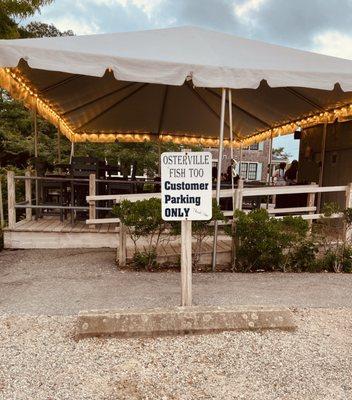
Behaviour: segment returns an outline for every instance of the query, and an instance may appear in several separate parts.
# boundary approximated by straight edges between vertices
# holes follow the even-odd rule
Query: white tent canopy
[[[306,52],[192,27],[182,27],[169,29],[97,35],[35,39],[0,40],[0,84],[14,96],[21,99],[57,125],[71,141],[149,140],[154,137],[183,142],[199,142],[210,145],[218,136],[221,96],[219,88],[233,88],[232,105],[235,139],[248,143],[293,131],[298,122],[304,127],[348,117],[352,114],[352,61]],[[229,139],[229,130],[225,128],[225,138]]]

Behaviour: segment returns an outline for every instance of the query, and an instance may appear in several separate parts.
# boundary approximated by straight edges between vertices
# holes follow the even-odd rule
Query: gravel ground
[[[87,339],[76,343],[71,337],[74,325],[74,317],[64,317],[0,316],[0,399],[58,400],[87,399],[97,400],[120,399],[183,399],[304,400],[345,400],[352,399],[352,383],[351,379],[352,363],[352,310],[326,310],[296,311],[295,316],[299,327],[296,332],[245,332],[168,338],[142,339]]]
[[[179,304],[179,273],[152,273],[118,272],[113,261],[115,252],[85,250],[39,251],[7,251],[0,253],[0,400],[71,400],[90,399],[94,400],[125,399],[180,400],[197,399],[290,400],[352,400],[352,275],[322,274],[194,274],[195,302],[201,304],[243,304],[284,305],[293,308],[298,329],[294,332],[228,332],[220,334],[139,339],[87,339],[77,342],[73,338],[76,312],[83,309],[104,308],[142,307]]]
[[[114,251],[101,250],[37,250],[5,251],[0,253],[0,313],[43,315],[71,315],[83,310],[110,308],[152,307],[166,305],[178,305],[180,297],[180,276],[179,272],[156,273],[118,272],[114,263]],[[335,308],[344,307],[352,308],[352,274],[269,274],[195,273],[193,279],[194,303],[204,305],[281,305],[300,308],[313,307]]]

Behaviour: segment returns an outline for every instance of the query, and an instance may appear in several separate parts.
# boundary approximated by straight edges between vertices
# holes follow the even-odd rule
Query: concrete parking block
[[[151,337],[155,336],[219,332],[224,331],[259,330],[273,329],[278,330],[294,330],[295,326],[292,312],[287,308],[252,306],[218,307],[198,306],[190,307],[158,308],[151,309],[104,311],[100,310],[94,311],[84,311],[79,313],[78,317],[76,335],[78,339],[86,337],[101,336],[130,337]]]

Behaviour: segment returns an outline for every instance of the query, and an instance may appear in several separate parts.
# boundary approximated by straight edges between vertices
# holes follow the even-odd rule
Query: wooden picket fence
[[[307,205],[304,207],[298,207],[276,208],[268,207],[267,212],[277,218],[283,218],[284,215],[298,216],[309,221],[310,226],[313,220],[319,219],[324,215],[318,211],[315,205],[316,201],[316,195],[321,196],[322,193],[341,192],[345,192],[345,204],[346,208],[352,208],[352,183],[344,186],[338,186],[320,187],[316,184],[308,185],[278,186],[254,187],[243,187],[243,181],[240,181],[238,187],[233,191],[230,189],[224,189],[220,191],[220,198],[233,198],[234,209],[242,210],[243,206],[243,199],[253,197],[273,197],[286,194],[307,194]],[[95,175],[90,175],[90,185],[91,191],[87,199],[89,206],[89,218],[85,223],[94,225],[108,223],[120,223],[120,228],[118,254],[119,264],[123,266],[126,264],[127,255],[126,242],[126,229],[120,222],[118,218],[106,218],[98,219],[96,216],[96,203],[100,201],[111,201],[117,204],[124,200],[135,201],[153,198],[161,198],[161,193],[124,194],[118,195],[95,195]],[[234,210],[228,210],[223,213],[231,220]],[[341,218],[342,214],[332,214],[329,218]],[[215,197],[215,191],[213,191],[213,197]]]

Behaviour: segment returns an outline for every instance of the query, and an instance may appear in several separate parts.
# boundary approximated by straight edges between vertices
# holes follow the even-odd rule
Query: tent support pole
[[[35,107],[35,109],[33,112],[33,118],[34,136],[34,155],[36,159],[38,156],[38,138],[37,121],[37,110]]]
[[[239,170],[239,179],[242,179],[241,172],[242,174],[242,167],[243,151],[243,146],[241,141],[240,146],[240,155]]]
[[[319,187],[323,186],[324,168],[325,159],[326,147],[327,126],[327,125],[326,121],[323,126],[322,144],[321,147],[321,165],[319,177]],[[321,200],[322,194],[318,192],[317,203],[317,212],[320,212],[321,206]]]
[[[38,170],[37,172],[38,162],[38,137],[37,116],[37,106],[36,106],[34,111],[33,112],[33,117],[34,137],[34,144],[35,166],[35,176],[38,176]],[[35,180],[35,203],[37,207],[39,204],[39,189],[38,180]],[[35,212],[35,220],[36,218],[37,220],[40,215],[40,210],[37,208]]]
[[[225,122],[225,109],[226,93],[226,89],[222,88],[221,110],[220,121],[219,147],[218,154],[217,178],[216,187],[216,202],[218,206],[220,202],[221,177],[221,173],[223,153],[224,124]],[[214,239],[213,243],[212,264],[212,271],[215,272],[216,267],[217,253],[216,255],[217,247],[218,223],[218,221],[214,221]]]
[[[159,136],[158,137],[158,143],[157,141],[158,145],[158,176],[161,177],[161,142]]]
[[[61,135],[60,130],[58,127],[57,134],[57,155],[58,163],[61,163]]]
[[[232,104],[232,90],[228,88],[228,94],[229,112],[229,116],[230,136],[230,148],[231,168],[231,185],[232,195],[233,211],[235,206],[234,195],[234,183],[233,168],[232,163],[234,158],[233,139],[233,125]]]
[[[267,182],[269,184],[271,183],[272,171],[272,159],[273,141],[273,136],[271,132],[270,142],[269,143],[270,147],[269,150],[268,165]]]
[[[161,142],[160,138],[162,131],[164,121],[165,109],[169,90],[169,86],[167,85],[166,84],[165,88],[161,106],[161,110],[158,125],[158,175],[160,178],[161,174],[161,161],[160,163],[161,155]]]
[[[71,149],[69,162],[70,164],[72,163],[72,159],[74,156],[74,151],[75,153],[74,148],[74,143],[72,140],[71,145]]]
[[[272,179],[272,158],[273,140],[273,134],[271,133],[269,145],[270,146],[269,151],[268,163],[267,174],[267,185],[270,186]],[[266,208],[268,211],[269,205],[269,194],[266,199]]]

